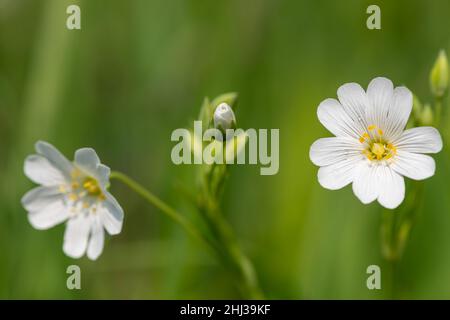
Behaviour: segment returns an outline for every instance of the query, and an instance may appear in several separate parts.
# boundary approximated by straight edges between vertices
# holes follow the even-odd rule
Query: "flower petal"
[[[74,258],[80,258],[86,252],[90,229],[91,231],[91,217],[79,214],[68,221],[64,236],[63,250],[67,256]]]
[[[385,120],[391,108],[393,100],[393,94],[394,90],[392,82],[388,79],[383,77],[378,77],[373,79],[368,86],[367,93],[368,98],[370,103],[370,106],[367,111],[367,118],[370,124],[375,126],[380,127],[385,124]]]
[[[24,165],[24,171],[26,176],[35,183],[40,184],[46,186],[58,185],[63,184],[67,181],[63,173],[46,159],[42,156],[38,155],[31,155],[26,158]]]
[[[48,160],[50,164],[60,171],[65,177],[70,179],[70,175],[73,169],[73,164],[52,145],[46,142],[42,141],[38,141],[35,145],[36,152]]]
[[[347,159],[356,155],[360,154],[362,150],[361,144],[356,140],[352,138],[344,137],[331,137],[327,138],[322,138],[315,141],[311,146],[309,155],[311,160],[315,165],[320,166],[325,166],[333,164]]]
[[[419,127],[410,129],[404,131],[400,138],[396,141],[394,143],[397,148],[407,152],[420,153],[436,153],[441,151],[443,145],[441,136],[437,129],[430,127]]]
[[[390,209],[394,209],[400,205],[404,199],[405,195],[405,187],[404,178],[388,166],[381,166],[380,171],[380,187],[379,191],[378,202],[384,207]]]
[[[362,159],[358,156],[354,156],[343,160],[330,165],[325,166],[320,168],[318,172],[318,180],[321,186],[327,189],[334,190],[340,189],[344,187],[353,181],[355,174],[355,168]]]
[[[97,168],[100,164],[100,160],[96,153],[94,149],[90,148],[83,148],[76,150],[74,160],[77,166],[84,170],[91,175],[96,175],[97,173]]]
[[[341,104],[335,99],[326,99],[320,103],[317,111],[317,115],[319,120],[325,128],[336,136],[341,137],[352,137],[358,139],[361,135],[364,129],[359,122],[355,122],[346,112]]]
[[[353,191],[355,195],[359,198],[362,203],[367,204],[372,202],[377,199],[379,192],[379,166],[373,166],[366,162],[362,162],[356,169],[355,176],[352,186]]]
[[[96,176],[100,183],[104,188],[109,184],[109,178],[111,170],[110,169],[108,166],[101,164],[99,164],[96,171]]]
[[[100,212],[99,213],[103,223],[103,225],[107,231],[111,235],[115,235],[120,233],[122,228],[123,221],[124,215],[123,210],[121,207],[112,195],[106,192],[106,199],[103,204],[100,208]]]
[[[65,205],[61,196],[57,198],[45,197],[41,197],[37,198],[33,201],[29,202],[29,199],[22,199],[23,202],[27,203],[25,206],[29,208],[28,219],[31,225],[36,229],[41,230],[45,230],[59,224],[68,219],[69,215],[69,210]],[[31,198],[30,193],[28,193],[23,197]],[[34,192],[36,194],[41,193],[42,189]],[[31,191],[37,190],[38,188]]]
[[[405,87],[396,87],[394,90],[392,105],[388,111],[385,122],[383,128],[387,137],[392,140],[396,139],[402,134],[405,127],[408,121],[412,108],[413,101],[413,97],[411,91]]]
[[[345,111],[353,121],[356,125],[357,123],[361,129],[360,135],[362,134],[368,126],[366,117],[368,108],[371,107],[366,93],[360,85],[356,83],[348,83],[343,85],[338,89],[337,93],[339,100]]]
[[[413,153],[401,150],[399,150],[395,158],[395,160],[391,165],[394,170],[398,173],[409,178],[416,180],[422,180],[430,177],[434,175],[435,171],[435,162],[433,158],[427,155]]]
[[[21,202],[23,207],[28,211],[34,211],[39,210],[43,208],[51,203],[62,199],[63,195],[59,191],[57,187],[40,186],[33,189],[29,191],[22,197]]]
[[[96,260],[99,257],[103,250],[104,242],[104,229],[99,217],[97,216],[92,220],[91,233],[91,234],[88,246],[87,253],[88,258],[92,260]]]

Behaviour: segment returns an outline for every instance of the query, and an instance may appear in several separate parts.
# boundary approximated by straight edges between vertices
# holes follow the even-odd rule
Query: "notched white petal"
[[[443,144],[441,136],[438,130],[432,127],[418,127],[405,130],[398,140],[395,143],[398,149],[409,152],[416,153],[437,153],[442,150]]]
[[[91,235],[89,241],[87,252],[88,259],[95,260],[99,257],[103,250],[104,242],[104,231],[103,226],[100,220],[100,216],[99,218],[98,216],[93,219],[91,227]]]
[[[336,136],[351,137],[358,139],[364,129],[359,122],[355,122],[345,111],[342,105],[335,99],[330,99],[323,100],[320,104],[317,111],[317,115],[319,120],[326,129]]]
[[[61,198],[61,200],[51,202],[41,208],[33,210],[28,213],[28,219],[30,223],[35,229],[40,230],[45,230],[57,225],[65,221],[69,218],[69,211],[66,207]]]
[[[325,166],[333,164],[347,159],[356,155],[361,154],[362,149],[360,143],[356,140],[351,138],[341,137],[331,137],[327,138],[322,138],[315,141],[311,146],[309,155],[311,160],[315,165],[320,166]]]
[[[398,173],[411,179],[418,180],[423,180],[428,178],[434,175],[435,171],[435,162],[433,158],[427,155],[421,154],[417,154],[399,150],[394,162],[391,165],[394,170]]]
[[[367,92],[368,99],[370,103],[370,106],[367,111],[367,117],[370,124],[379,127],[385,124],[385,120],[392,105],[394,90],[392,81],[386,78],[382,77],[377,77],[371,81],[368,87]]]
[[[43,208],[53,202],[57,201],[62,200],[63,196],[59,191],[57,187],[51,187],[42,186],[31,189],[22,197],[21,202],[22,206],[28,211],[34,211],[39,210]]]
[[[97,168],[99,164],[100,166],[100,160],[96,153],[94,149],[90,148],[79,148],[75,153],[74,160],[76,165],[87,172],[88,173],[94,176],[97,172]]]
[[[318,180],[321,186],[327,189],[332,190],[337,190],[342,188],[349,184],[353,181],[355,174],[355,169],[358,165],[361,160],[360,157],[352,157],[328,166],[320,167],[318,173]]]
[[[56,168],[62,172],[65,177],[70,177],[73,167],[72,163],[52,145],[46,142],[42,141],[38,141],[35,145],[36,152],[40,155],[44,157]]]
[[[64,184],[66,180],[65,175],[56,167],[48,160],[42,156],[38,155],[31,155],[26,158],[24,165],[24,172],[27,177],[35,183],[47,186],[57,185]]]
[[[110,172],[111,172],[110,168],[108,166],[101,164],[99,164],[96,170],[96,177],[99,181],[102,187],[105,188],[109,183]]]
[[[370,105],[368,100],[367,95],[363,88],[357,83],[348,83],[341,86],[337,91],[338,98],[340,102],[344,108],[345,112],[351,117],[354,122],[360,124],[361,128],[367,128],[367,110]]]
[[[111,235],[115,235],[120,233],[122,228],[123,221],[124,215],[123,210],[119,204],[111,194],[107,193],[106,195],[106,199],[103,203],[100,209],[99,213],[103,223],[103,225],[107,231]]]
[[[63,249],[64,253],[70,257],[75,258],[79,258],[83,256],[86,251],[88,243],[89,234],[91,229],[91,218],[83,215],[79,215],[70,219],[67,224],[64,236],[64,240]]]
[[[393,140],[397,139],[403,132],[410,116],[411,110],[412,110],[413,98],[411,91],[405,87],[396,87],[394,90],[392,105],[389,110],[387,117],[385,121],[384,128],[386,132],[386,136]]]
[[[372,202],[377,199],[379,192],[379,181],[378,166],[371,166],[367,163],[363,163],[356,168],[355,177],[353,182],[352,187],[354,193],[363,204],[368,204]]]
[[[405,196],[405,187],[404,178],[398,174],[388,166],[383,166],[382,169],[383,169],[380,173],[380,188],[379,192],[378,201],[383,207],[390,209],[394,209],[398,207],[403,201]]]

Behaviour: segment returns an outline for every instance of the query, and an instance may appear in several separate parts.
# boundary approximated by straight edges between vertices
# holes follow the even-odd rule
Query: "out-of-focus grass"
[[[280,170],[277,176],[261,176],[255,166],[233,166],[224,199],[225,211],[246,251],[254,262],[264,290],[269,298],[383,298],[384,292],[370,292],[365,288],[366,267],[371,264],[383,265],[379,250],[380,209],[376,204],[365,206],[359,203],[349,188],[334,192],[321,189],[316,180],[316,169],[308,159],[309,146],[317,138],[329,135],[316,119],[316,109],[321,100],[334,96],[342,83],[354,81],[366,86],[374,76],[385,75],[399,85],[404,84],[424,99],[428,99],[428,72],[439,49],[449,49],[448,1],[379,1],[382,12],[382,31],[368,31],[365,26],[367,2],[237,0],[225,1],[99,0],[95,1],[27,0],[0,0],[0,298],[238,298],[227,273],[207,253],[155,209],[148,206],[122,186],[113,185],[112,190],[125,209],[126,215],[123,233],[107,240],[104,252],[98,261],[72,260],[62,254],[63,225],[45,232],[32,229],[19,202],[21,195],[32,186],[23,175],[22,164],[25,155],[33,152],[33,142],[40,139],[50,140],[71,159],[75,149],[84,146],[94,147],[104,163],[128,173],[185,212],[192,210],[174,186],[177,181],[189,187],[194,183],[190,167],[177,167],[170,162],[170,134],[173,129],[188,126],[197,114],[203,97],[235,90],[241,94],[236,120],[243,128],[280,128]],[[450,298],[450,223],[447,181],[450,173],[448,154],[445,149],[437,158],[437,175],[426,182],[426,199],[400,269],[403,296],[410,298]],[[80,4],[82,12],[82,31],[65,30],[65,6],[76,2]],[[74,293],[65,288],[66,266],[75,263],[82,267],[82,290]]]

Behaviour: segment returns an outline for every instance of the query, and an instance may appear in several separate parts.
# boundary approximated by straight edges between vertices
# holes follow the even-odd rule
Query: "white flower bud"
[[[236,121],[234,113],[232,109],[229,105],[225,103],[220,103],[217,107],[214,113],[214,127],[222,131],[224,131],[228,129],[234,129],[236,126]]]

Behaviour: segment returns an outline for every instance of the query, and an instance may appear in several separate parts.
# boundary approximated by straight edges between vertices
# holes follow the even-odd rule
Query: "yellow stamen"
[[[102,199],[104,196],[100,187],[97,180],[93,178],[89,177],[85,179],[82,185],[83,187],[87,192],[90,196],[96,196],[100,198],[98,199]]]
[[[69,199],[73,201],[75,201],[79,198],[78,197],[76,194],[72,193],[70,194],[69,195]]]
[[[376,127],[376,125],[369,125],[368,128],[369,131],[371,131],[375,129]]]

